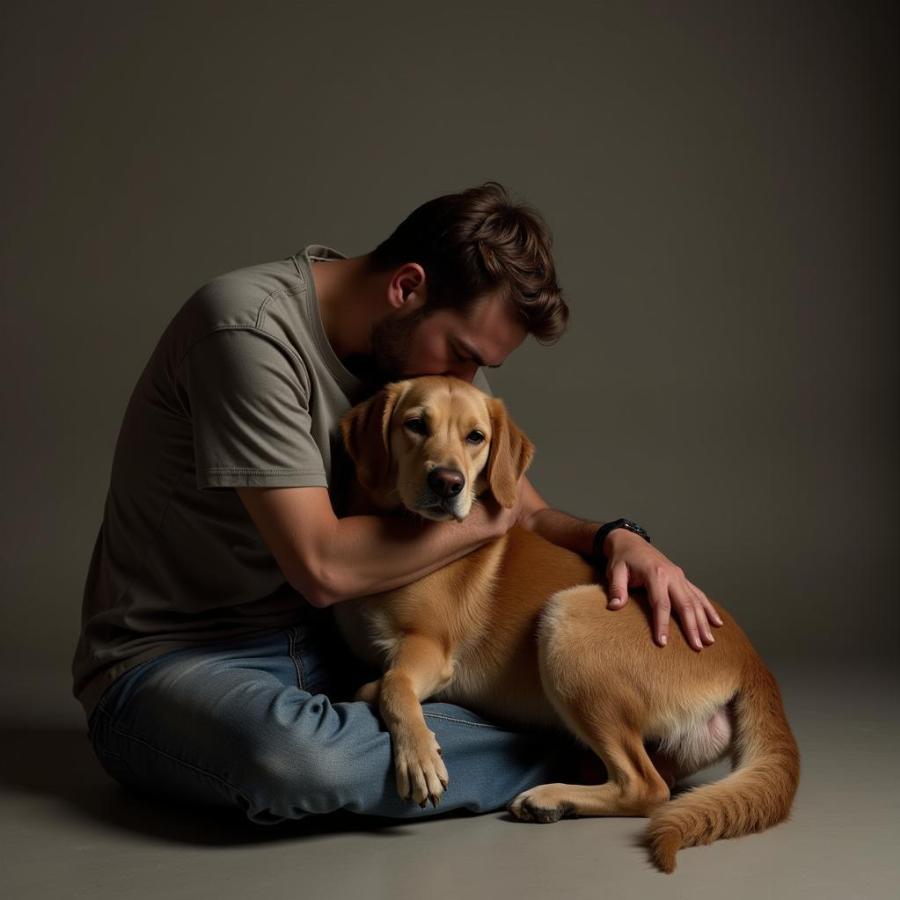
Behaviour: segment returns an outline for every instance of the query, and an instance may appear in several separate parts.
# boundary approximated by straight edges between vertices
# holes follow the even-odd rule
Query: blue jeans
[[[519,792],[542,783],[575,780],[581,749],[567,733],[544,730],[511,730],[450,702],[426,702],[423,706],[428,727],[436,734],[451,781],[439,805],[422,808],[397,796],[389,736],[372,705],[352,699],[356,687],[380,674],[356,661],[341,642],[330,616],[311,608],[301,623],[253,637],[174,650],[126,671],[105,692],[88,722],[91,744],[104,769],[124,787],[190,802],[238,808],[254,823],[270,824],[338,810],[395,818],[418,818],[461,809],[479,813],[503,809]]]

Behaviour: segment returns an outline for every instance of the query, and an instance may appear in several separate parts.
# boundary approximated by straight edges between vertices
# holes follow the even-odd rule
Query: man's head
[[[538,214],[526,204],[512,204],[504,188],[495,181],[428,201],[408,216],[387,239],[361,259],[358,276],[370,298],[368,340],[361,335],[343,361],[366,380],[383,384],[403,378],[431,374],[453,375],[471,383],[479,366],[496,367],[532,333],[540,343],[554,343],[564,333],[569,313],[556,280],[549,229]]]
[[[499,367],[508,355],[525,341],[528,331],[507,299],[497,292],[478,299],[463,311],[449,307],[432,308],[425,302],[408,310],[386,315],[373,326],[371,341],[371,360],[382,382],[430,374],[453,375],[470,383],[480,366]]]

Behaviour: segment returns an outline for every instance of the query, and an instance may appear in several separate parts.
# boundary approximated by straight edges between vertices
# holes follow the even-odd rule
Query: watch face
[[[649,543],[651,542],[648,534],[643,528],[633,521],[622,518],[608,523],[600,528],[595,535],[593,548],[594,550],[594,556],[602,560],[606,558],[602,550],[602,545],[606,537],[609,533],[617,528],[623,528],[637,534]]]
[[[639,525],[631,520],[623,519],[619,522],[619,526],[639,535],[649,542],[649,534]]]

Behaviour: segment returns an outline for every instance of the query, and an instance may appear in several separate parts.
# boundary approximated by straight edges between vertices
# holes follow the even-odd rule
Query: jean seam
[[[297,646],[298,629],[293,627],[288,630],[289,655],[292,660],[297,675],[298,687],[302,690],[307,691],[306,684],[305,671]]]
[[[425,718],[434,718],[466,725],[471,727],[480,728],[499,729],[499,726],[487,723],[473,722],[458,718],[437,713],[423,712]]]
[[[218,782],[238,794],[249,805],[249,798],[238,788],[220,776],[177,757],[143,739],[118,729],[112,723],[111,717],[103,709],[103,713],[110,722],[110,730],[121,737],[143,745],[158,754],[171,760],[181,766],[185,767],[208,777]],[[110,754],[121,759],[128,765],[128,760],[116,754]],[[110,752],[103,748],[103,752]]]

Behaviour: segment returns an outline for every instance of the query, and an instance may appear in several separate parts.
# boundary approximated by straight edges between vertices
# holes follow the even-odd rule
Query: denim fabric
[[[385,817],[418,818],[463,809],[479,813],[501,809],[521,791],[538,784],[573,780],[578,756],[575,741],[565,734],[542,730],[510,730],[450,702],[426,702],[423,707],[429,728],[436,734],[451,781],[439,805],[422,808],[397,796],[389,736],[373,706],[351,699],[356,687],[379,674],[355,661],[341,643],[331,622],[320,616],[309,616],[307,621],[247,639],[176,650],[146,662],[123,674],[108,688],[89,719],[91,745],[107,773],[127,788],[190,802],[240,808],[253,823],[270,824],[338,810]]]

